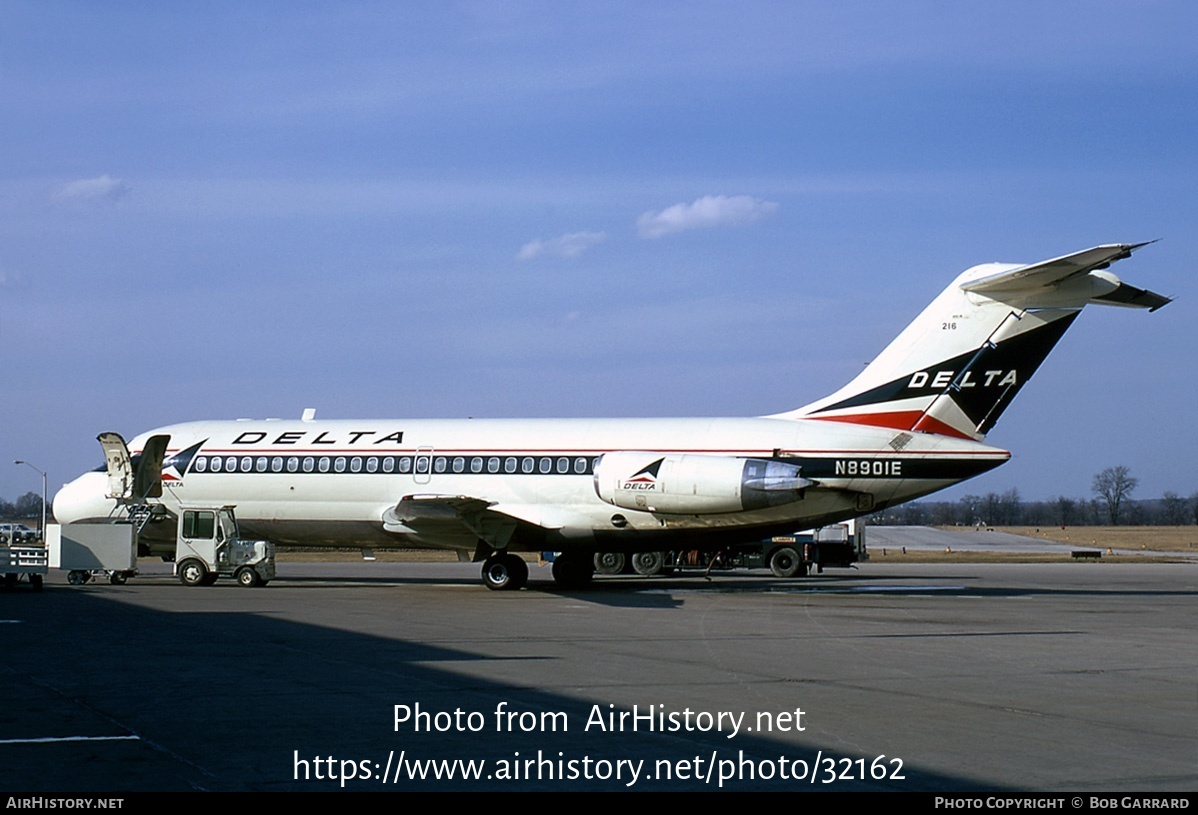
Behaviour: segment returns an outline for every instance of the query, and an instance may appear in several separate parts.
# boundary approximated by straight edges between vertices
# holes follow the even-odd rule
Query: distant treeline
[[[42,511],[42,497],[34,492],[28,492],[13,502],[0,498],[0,520],[11,521],[40,518]]]
[[[1173,526],[1198,524],[1198,493],[1186,498],[1167,491],[1162,498],[1138,500],[1124,499],[1113,518],[1108,502],[1103,498],[1071,498],[1064,496],[1045,501],[1022,501],[1017,490],[1013,488],[1001,494],[967,495],[955,502],[918,501],[888,509],[870,516],[870,523],[888,525],[1076,526],[1109,525],[1146,526],[1164,525]]]

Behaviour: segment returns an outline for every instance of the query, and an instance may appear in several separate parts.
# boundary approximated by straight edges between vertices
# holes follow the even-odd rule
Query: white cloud
[[[53,194],[52,199],[55,203],[87,203],[101,201],[114,202],[126,194],[130,188],[123,180],[114,178],[106,174],[96,178],[78,180],[64,184],[57,188]]]
[[[589,248],[600,243],[606,239],[606,232],[578,232],[565,234],[559,237],[545,240],[539,239],[534,240],[524,245],[517,254],[517,258],[521,260],[531,260],[544,256],[567,258],[574,258],[579,256]]]
[[[643,238],[656,238],[678,232],[694,229],[744,225],[772,215],[779,208],[777,203],[764,201],[748,196],[730,196],[718,195],[702,197],[689,204],[679,203],[658,212],[646,212],[639,217],[637,223],[639,235]]]

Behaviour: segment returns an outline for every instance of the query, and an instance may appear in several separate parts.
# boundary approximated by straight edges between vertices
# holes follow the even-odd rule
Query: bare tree
[[[1138,479],[1131,476],[1128,467],[1121,465],[1110,467],[1095,475],[1092,486],[1092,490],[1105,505],[1110,524],[1118,525],[1122,506],[1138,483]]]
[[[974,525],[982,523],[980,517],[982,498],[976,495],[969,494],[960,499],[961,513],[962,522],[966,525]]]
[[[42,498],[40,494],[33,492],[28,492],[17,499],[14,505],[14,517],[21,518],[31,518],[40,516],[42,509]]]
[[[1162,500],[1162,515],[1165,524],[1174,526],[1185,525],[1188,520],[1188,500],[1170,491],[1165,491]]]
[[[1076,502],[1064,496],[1059,496],[1054,503],[1054,513],[1056,522],[1062,526],[1069,526],[1075,524],[1076,508]]]

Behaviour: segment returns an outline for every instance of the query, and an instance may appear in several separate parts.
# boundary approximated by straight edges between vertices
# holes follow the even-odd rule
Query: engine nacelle
[[[641,451],[617,451],[602,455],[594,466],[594,484],[597,495],[604,501],[622,508],[668,514],[706,514],[729,513],[767,508],[800,500],[804,489],[814,483],[801,477],[799,466],[772,460],[698,454],[671,454]]]

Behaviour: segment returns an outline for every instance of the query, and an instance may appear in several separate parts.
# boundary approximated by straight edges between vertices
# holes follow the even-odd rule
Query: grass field
[[[1098,527],[1000,527],[998,531],[1044,540],[1056,541],[1072,545],[1102,548],[1172,552],[1198,552],[1198,526],[1167,526],[1119,527],[1102,526]]]

